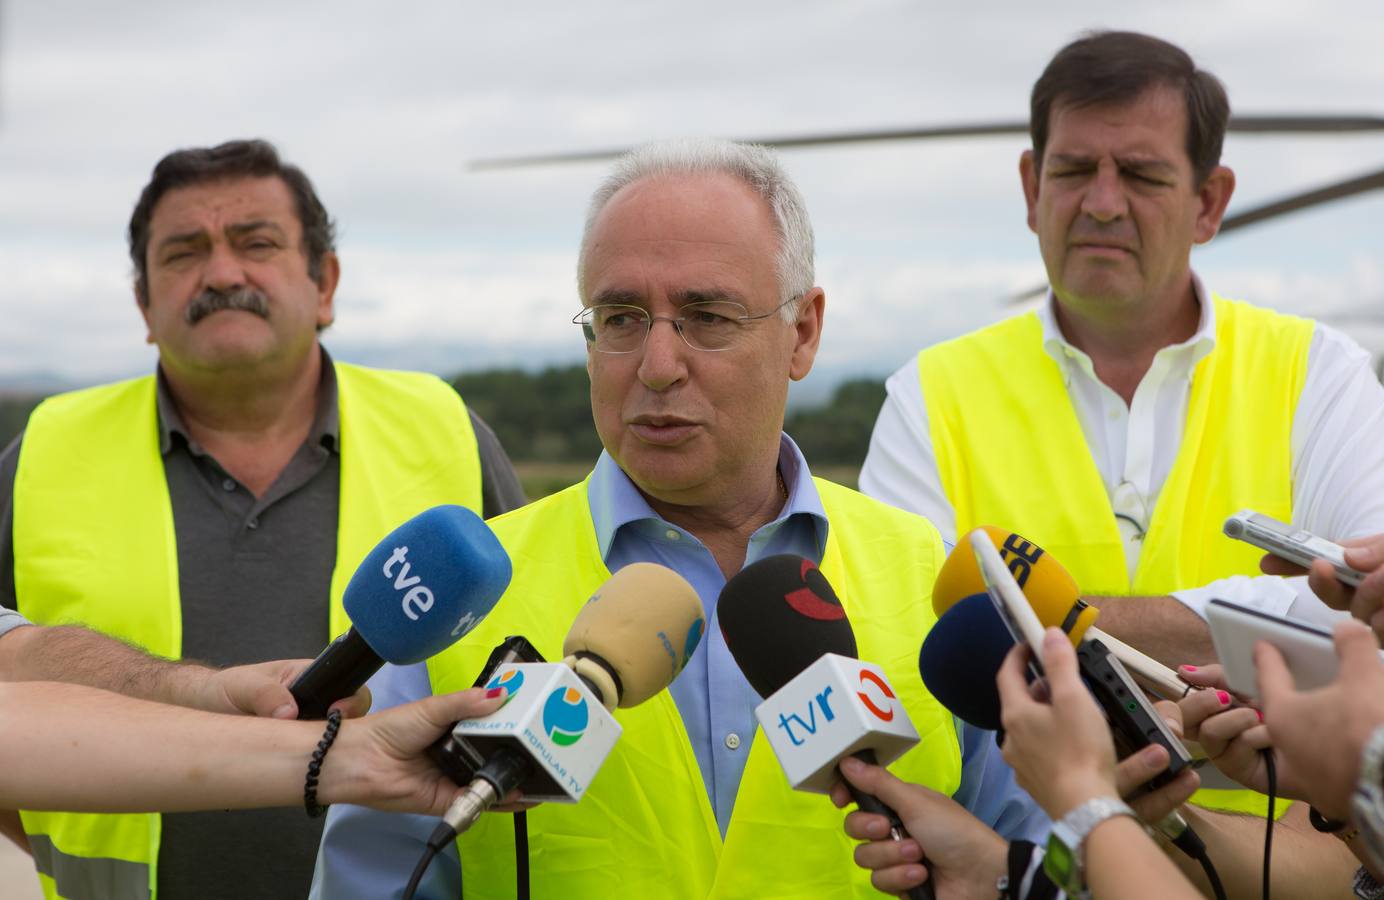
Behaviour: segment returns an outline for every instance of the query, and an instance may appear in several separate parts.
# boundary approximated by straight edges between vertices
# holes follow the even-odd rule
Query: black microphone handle
[[[882,815],[890,821],[892,839],[899,840],[910,837],[897,812],[874,796],[855,787],[843,778],[857,807],[862,811]],[[928,881],[907,891],[902,895],[915,900],[936,900],[933,885],[936,871],[925,854],[919,862],[928,870]],[[876,753],[868,748],[852,754],[855,758],[871,765],[878,765]]]
[[[324,719],[331,704],[354,694],[384,663],[353,626],[331,643],[298,677],[289,688],[298,705],[297,719]]]

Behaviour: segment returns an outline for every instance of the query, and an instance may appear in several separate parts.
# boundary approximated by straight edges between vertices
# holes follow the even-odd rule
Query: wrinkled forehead
[[[749,187],[728,175],[654,176],[631,183],[615,194],[592,223],[581,268],[583,303],[590,305],[603,295],[642,296],[650,301],[697,292],[707,298],[723,297],[744,303],[766,289],[773,295],[777,290],[776,261],[778,242],[769,205]]]
[[[173,188],[160,197],[150,216],[150,246],[171,234],[219,232],[256,223],[269,223],[295,238],[301,236],[302,229],[292,193],[287,184],[277,176],[236,176],[198,182]]]

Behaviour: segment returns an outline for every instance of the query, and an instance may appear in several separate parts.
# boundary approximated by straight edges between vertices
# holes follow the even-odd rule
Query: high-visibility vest
[[[920,352],[919,375],[942,486],[955,511],[958,536],[983,523],[1013,529],[1046,549],[1067,568],[1087,595],[1163,595],[1237,574],[1257,574],[1262,551],[1221,533],[1226,517],[1248,507],[1285,521],[1292,518],[1291,441],[1293,418],[1305,379],[1313,322],[1215,296],[1215,348],[1193,370],[1185,425],[1178,456],[1157,498],[1132,583],[1117,522],[1058,365],[1044,350],[1041,324],[1036,314],[1024,314]],[[1263,799],[1224,803],[1223,792],[1203,791],[1197,801],[1212,807],[1263,809]]]
[[[666,690],[636,708],[615,711],[624,733],[578,805],[545,804],[527,812],[532,895],[590,900],[614,897],[656,897],[667,900],[776,897],[833,900],[876,896],[866,873],[852,863],[854,842],[843,833],[843,814],[823,796],[791,791],[764,734],[754,738],[724,841],[721,836],[697,760],[675,702]],[[917,661],[920,644],[935,619],[930,602],[931,588],[943,554],[939,535],[929,522],[820,479],[815,481],[831,526],[820,570],[836,590],[855,632],[860,658],[880,664],[923,739],[890,768],[899,776],[951,795],[960,784],[961,760],[954,719],[922,686]],[[524,634],[548,660],[560,658],[563,638],[578,609],[611,574],[602,561],[583,483],[490,522],[513,561],[514,580],[494,611],[470,636],[427,662],[433,688],[438,694],[470,687],[494,645],[510,634]],[[508,816],[485,816],[458,841],[467,900],[513,898],[515,875],[514,833]]]
[[[23,613],[38,624],[83,624],[172,659],[181,656],[182,622],[172,508],[161,453],[154,376],[49,397],[33,412],[24,436],[14,488],[13,536],[16,592]],[[340,429],[340,483],[336,562],[330,586],[329,631],[334,637],[350,626],[340,600],[358,563],[388,531],[422,510],[444,502],[481,509],[480,463],[468,414],[456,391],[432,375],[367,369],[338,363],[336,367]],[[156,895],[160,816],[25,812],[22,817],[46,897],[74,900],[150,900]]]

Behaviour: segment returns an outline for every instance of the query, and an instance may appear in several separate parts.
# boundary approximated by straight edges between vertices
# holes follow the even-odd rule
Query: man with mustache
[[[233,141],[216,147],[180,150],[159,161],[132,214],[128,236],[137,305],[160,357],[156,374],[48,399],[34,411],[24,434],[0,459],[0,600],[38,624],[78,622],[164,657],[203,660],[214,665],[314,656],[348,625],[340,599],[354,568],[383,534],[427,507],[454,502],[491,515],[523,502],[516,477],[497,441],[447,384],[430,375],[365,369],[332,361],[318,336],[332,322],[341,265],[334,248],[334,226],[306,175],[263,141]],[[259,897],[302,898],[307,888],[321,822],[287,811],[101,817],[25,812],[25,826],[48,897]],[[44,653],[54,672],[28,675],[112,686],[73,670],[105,671],[133,680],[142,666],[136,653],[114,663],[107,652]],[[5,640],[48,640],[71,629],[24,629]]]
[[[1222,84],[1168,42],[1140,34],[1104,31],[1083,37],[1058,53],[1035,84],[1031,100],[1032,147],[1019,163],[1030,229],[1036,232],[1052,290],[1041,309],[925,350],[891,377],[860,480],[864,492],[937,521],[945,536],[962,534],[981,522],[1012,527],[1056,555],[1101,609],[1101,627],[1173,665],[1211,659],[1210,639],[1199,613],[1211,595],[1310,620],[1334,618],[1302,580],[1257,577],[1262,551],[1220,533],[1225,517],[1248,507],[1338,542],[1384,533],[1384,393],[1362,348],[1331,327],[1218,297],[1191,270],[1190,249],[1214,238],[1236,183],[1234,173],[1219,161],[1230,109]],[[1360,551],[1353,564],[1373,571],[1384,559]]]
[[[580,324],[586,341],[593,419],[605,449],[587,481],[490,522],[515,563],[515,579],[491,616],[466,639],[420,667],[386,667],[372,683],[378,702],[388,704],[471,683],[496,642],[521,632],[549,659],[560,658],[564,633],[577,610],[612,572],[635,561],[673,567],[697,589],[707,613],[707,633],[670,690],[618,715],[625,732],[579,805],[547,804],[527,813],[527,839],[501,817],[487,817],[433,862],[418,897],[467,898],[514,897],[517,877],[529,876],[534,897],[609,898],[874,897],[827,798],[791,791],[752,715],[759,699],[729,654],[717,617],[718,594],[731,576],[764,557],[791,552],[816,562],[839,595],[854,628],[861,658],[879,662],[923,739],[893,769],[937,789],[936,841],[922,838],[941,878],[965,882],[990,893],[1005,867],[1004,843],[987,825],[1010,837],[1033,836],[1047,826],[1000,760],[992,735],[961,726],[925,691],[916,664],[918,648],[933,619],[928,599],[944,548],[928,522],[811,475],[803,455],[782,429],[788,384],[810,373],[822,333],[825,296],[814,280],[812,231],[803,199],[771,153],[763,148],[709,141],[650,145],[625,156],[593,196],[579,256]],[[436,821],[336,807],[329,816],[313,895],[331,899],[393,897],[402,888]],[[528,846],[526,873],[515,852]]]

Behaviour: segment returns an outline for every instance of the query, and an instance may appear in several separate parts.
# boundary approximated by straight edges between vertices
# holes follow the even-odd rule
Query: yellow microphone
[[[1068,634],[1075,647],[1097,618],[1100,611],[1082,601],[1077,583],[1059,562],[1035,543],[1012,531],[988,525],[973,530],[985,532],[989,536],[1045,627],[1058,626]],[[939,617],[960,600],[986,590],[968,534],[959,540],[940,570],[933,591],[933,608]]]
[[[1059,627],[1067,634],[1074,647],[1084,639],[1100,639],[1144,686],[1169,699],[1180,698],[1188,688],[1171,669],[1138,650],[1095,627],[1099,609],[1086,603],[1074,578],[1053,556],[1031,541],[1014,532],[987,524],[972,531],[984,531],[991,539],[1044,627]],[[986,591],[968,534],[960,539],[940,570],[933,592],[933,607],[939,617],[954,604],[969,596]]]

